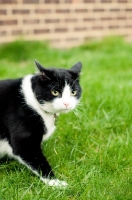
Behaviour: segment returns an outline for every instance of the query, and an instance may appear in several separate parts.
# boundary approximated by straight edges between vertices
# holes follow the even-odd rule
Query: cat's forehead
[[[70,72],[68,71],[70,70],[59,68],[49,68],[50,71],[56,76],[56,75],[59,76],[71,76]]]
[[[64,69],[51,69],[52,71],[52,81],[54,78],[54,81],[59,82],[61,81],[61,83],[66,83],[66,82],[70,84],[74,79],[73,78],[71,74],[68,70]]]

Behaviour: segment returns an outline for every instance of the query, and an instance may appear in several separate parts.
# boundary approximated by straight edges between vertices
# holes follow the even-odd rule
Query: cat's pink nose
[[[66,109],[69,105],[69,103],[63,103],[66,107]]]

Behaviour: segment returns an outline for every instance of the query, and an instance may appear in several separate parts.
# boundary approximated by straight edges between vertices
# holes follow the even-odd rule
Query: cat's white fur
[[[31,83],[31,79],[33,76],[34,75],[29,75],[27,76],[23,79],[23,80],[21,88],[22,88],[21,92],[23,93],[26,103],[29,107],[36,111],[36,113],[38,113],[42,118],[45,125],[47,129],[47,133],[44,135],[43,139],[45,140],[49,138],[51,136],[55,129],[54,122],[54,115],[49,113],[44,112],[41,107],[34,94],[32,90]]]
[[[73,110],[76,106],[78,102],[78,101],[75,97],[71,95],[71,91],[72,93],[70,86],[66,83],[65,82],[65,86],[63,90],[62,97],[63,98],[56,98],[53,103],[53,105],[54,109],[55,109],[59,112],[61,113],[71,111],[69,110]]]
[[[10,156],[10,158],[13,154],[12,148],[11,147],[7,141],[5,140],[0,140],[0,158],[6,155]]]
[[[75,107],[78,102],[74,96],[71,96],[71,91],[70,86],[66,83],[64,88],[63,90],[62,97],[60,98],[56,98],[52,103],[48,102],[44,102],[44,104],[42,105],[40,105],[35,96],[32,90],[31,81],[31,77],[32,79],[33,75],[28,75],[23,79],[21,87],[21,92],[24,96],[26,103],[30,108],[36,111],[36,113],[40,115],[46,127],[47,131],[47,133],[43,135],[43,140],[46,140],[51,136],[55,129],[54,120],[54,114],[56,113],[67,112],[75,108]],[[33,169],[19,157],[14,155],[13,152],[12,148],[8,142],[9,141],[4,140],[2,141],[0,141],[0,157],[4,156],[6,154],[11,157],[15,158],[17,160],[22,164],[26,165],[32,172],[39,176],[39,175],[36,171],[32,170]],[[61,181],[57,179],[49,180],[50,179],[40,177],[40,178],[44,183],[49,185],[50,186],[65,186],[68,184],[64,181]]]

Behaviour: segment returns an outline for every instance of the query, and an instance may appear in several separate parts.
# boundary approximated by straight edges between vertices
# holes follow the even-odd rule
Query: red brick
[[[126,11],[130,11],[131,12],[132,11],[131,7],[130,9],[126,9]]]
[[[61,19],[45,19],[45,23],[58,23],[60,20]]]
[[[84,3],[95,3],[95,0],[84,0]]]
[[[66,28],[57,28],[56,27],[55,32],[67,32],[69,30]]]
[[[65,19],[65,22],[76,22],[79,21],[75,18],[72,18],[68,19],[69,18]]]
[[[34,32],[35,34],[39,34],[48,33],[50,32],[49,29],[35,29]]]
[[[7,13],[7,11],[5,10],[0,10],[0,15],[6,15]]]
[[[93,26],[92,29],[96,30],[103,29],[105,28],[102,26]]]
[[[53,3],[51,4],[56,3],[54,4],[59,3],[59,0],[45,0],[44,2],[48,4],[49,2],[49,4],[51,3]]]
[[[12,33],[12,35],[19,35],[23,34],[23,31],[21,30],[13,30]]]
[[[76,31],[83,31],[88,29],[85,27],[77,27],[73,29]]]
[[[121,10],[118,8],[112,8],[114,9],[110,9],[110,11],[115,12],[119,12]]]
[[[101,0],[102,3],[111,3],[113,1],[109,0]]]
[[[75,9],[75,12],[79,13],[83,13],[89,11],[86,9]]]
[[[57,9],[56,12],[59,13],[69,13],[70,11],[70,9]]]
[[[5,31],[0,31],[0,37],[3,36],[4,36],[8,33]]]
[[[115,29],[120,28],[118,27],[120,26],[116,25],[111,26],[113,25],[109,26],[109,29]]]
[[[23,0],[23,3],[28,4],[40,3],[39,2],[39,0]]]
[[[104,9],[93,9],[93,12],[104,12]]]
[[[65,3],[72,3],[74,1],[70,0],[65,0]]]
[[[95,18],[84,18],[83,21],[95,21]]]
[[[26,24],[35,24],[39,23],[39,20],[37,19],[26,19],[28,20],[23,20],[23,23]]]
[[[29,14],[29,10],[27,9],[13,9],[12,12],[14,14]]]
[[[118,20],[126,20],[128,18],[124,17],[117,17]]]
[[[50,13],[52,11],[49,9],[35,9],[35,13],[40,14]]]
[[[132,28],[132,25],[126,25],[125,28]]]
[[[129,1],[126,0],[118,0],[119,3],[125,3]]]
[[[0,0],[0,4],[16,4],[17,2],[17,0]]]
[[[103,21],[112,20],[112,18],[110,17],[102,17],[101,20]]]
[[[13,25],[17,24],[17,20],[0,20],[0,25]]]

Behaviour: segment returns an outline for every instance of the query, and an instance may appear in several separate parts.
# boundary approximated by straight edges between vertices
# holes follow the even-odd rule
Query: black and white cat
[[[39,70],[39,74],[28,75],[23,78],[11,80],[1,80],[0,83],[0,157],[7,155],[12,158],[14,158],[26,166],[34,173],[39,176],[42,181],[47,184],[51,186],[67,186],[67,182],[56,179],[51,167],[45,157],[42,153],[41,146],[42,141],[47,140],[55,130],[55,121],[56,115],[61,113],[65,113],[74,109],[78,103],[80,99],[81,95],[81,88],[79,82],[80,73],[82,66],[81,62],[76,63],[71,69],[67,70],[65,69],[45,68],[39,63],[35,61],[36,65]]]

